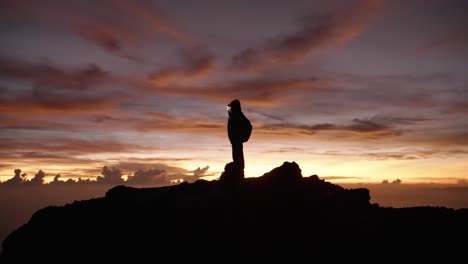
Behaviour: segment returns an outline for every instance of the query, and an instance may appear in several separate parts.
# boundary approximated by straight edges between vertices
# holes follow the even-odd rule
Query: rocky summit
[[[243,178],[230,162],[218,180],[209,181],[203,180],[171,186],[148,188],[136,188],[125,186],[118,186],[109,190],[104,197],[74,202],[63,206],[50,206],[37,211],[28,222],[10,234],[4,241],[0,263],[21,263],[32,260],[41,262],[60,261],[121,261],[167,263],[335,263],[412,263],[437,262],[452,263],[465,257],[466,246],[463,242],[468,234],[468,209],[454,209],[442,207],[427,207],[389,208],[370,203],[370,192],[366,189],[347,189],[320,179],[317,175],[303,177],[299,165],[294,162],[286,162],[261,176],[253,178]]]

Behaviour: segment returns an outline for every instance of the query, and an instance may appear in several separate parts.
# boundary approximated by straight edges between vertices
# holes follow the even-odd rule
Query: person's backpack
[[[241,138],[242,142],[247,142],[249,139],[251,135],[252,131],[252,125],[249,119],[247,119],[244,115],[244,118],[242,118],[243,122],[242,121]]]

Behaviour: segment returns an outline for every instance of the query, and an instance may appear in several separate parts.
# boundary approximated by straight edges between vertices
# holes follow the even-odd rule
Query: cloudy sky
[[[404,183],[465,183],[468,179],[468,28],[468,2],[463,0],[322,1],[300,0],[289,1],[261,0],[218,1],[214,0],[184,1],[175,0],[145,1],[108,0],[90,1],[43,1],[1,0],[0,9],[0,181],[7,181],[19,169],[30,179],[36,176],[46,182],[62,179],[112,179],[115,175],[141,183],[179,180],[185,178],[217,178],[231,159],[231,148],[226,131],[226,104],[238,97],[244,113],[255,127],[250,141],[244,144],[247,177],[259,176],[286,161],[296,161],[305,176],[316,174],[334,181],[357,182],[375,182],[400,180]]]

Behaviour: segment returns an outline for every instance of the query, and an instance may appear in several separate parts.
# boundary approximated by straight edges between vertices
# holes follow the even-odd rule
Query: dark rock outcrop
[[[282,165],[258,178],[247,178],[237,177],[228,164],[220,180],[211,181],[199,180],[195,182],[156,188],[137,188],[118,186],[109,190],[105,197],[83,201],[78,201],[59,207],[47,207],[36,212],[29,222],[10,234],[3,243],[2,263],[22,263],[32,258],[36,261],[120,261],[130,259],[134,262],[147,261],[155,262],[226,263],[297,263],[302,262],[325,263],[383,263],[440,261],[444,263],[451,262],[464,257],[464,240],[468,234],[468,209],[455,210],[441,207],[385,208],[371,203],[368,189],[346,189],[322,180],[317,176],[303,177],[299,166],[294,162],[286,162]]]

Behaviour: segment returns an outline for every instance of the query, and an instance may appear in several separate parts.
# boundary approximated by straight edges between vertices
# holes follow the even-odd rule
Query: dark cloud
[[[60,179],[62,177],[61,174],[57,174],[52,181],[45,185],[43,186],[70,186],[74,185],[74,186],[83,184],[89,186],[92,184],[99,185],[108,186],[110,185],[101,184],[101,182],[98,184],[96,180],[91,180],[90,178],[84,179],[80,178],[82,177],[77,177],[77,179],[69,178],[68,179],[64,181]],[[111,185],[113,185],[112,182]]]
[[[365,120],[356,118],[352,120],[352,124],[348,126],[337,127],[339,130],[344,129],[342,130],[347,130],[359,133],[374,133],[386,135],[400,135],[401,132],[394,130],[392,130],[388,127],[382,124],[376,123],[375,121],[371,120]]]
[[[350,176],[321,176],[320,178],[324,179],[325,180],[333,180],[331,181],[336,180],[362,180],[363,178],[364,177]]]
[[[445,109],[441,112],[448,114],[464,114],[468,113],[468,103],[464,102],[451,102],[446,104]]]
[[[262,56],[261,52],[259,50],[251,48],[248,48],[233,56],[231,63],[232,68],[237,69],[249,69],[255,66],[261,62]]]
[[[119,185],[124,183],[124,179],[122,177],[122,172],[120,169],[113,167],[110,168],[106,166],[104,166],[101,172],[102,176],[98,176],[95,181],[98,183],[108,184]]]
[[[436,145],[455,146],[468,146],[468,131],[459,129],[458,132],[455,128],[454,131],[450,131],[449,133],[441,133],[443,134],[434,133],[433,136],[430,141]],[[431,133],[430,136],[432,135]]]
[[[117,167],[123,171],[128,172],[129,176],[141,175],[138,177],[141,182],[146,182],[153,185],[161,184],[164,182],[168,184],[175,180],[180,180],[187,176],[193,175],[193,171],[188,170],[177,166],[169,165],[172,162],[180,160],[180,159],[167,158],[157,159],[140,159],[134,158],[124,162],[124,161],[113,164],[113,166]]]
[[[149,169],[147,170],[141,169],[135,172],[134,172],[132,176],[128,176],[128,178],[125,184],[134,185],[168,185],[170,184],[170,182],[166,180],[166,174],[167,174],[165,170],[155,169]]]
[[[366,113],[374,115],[381,119],[377,121],[387,124],[398,122],[409,127],[413,125],[425,125],[455,118],[462,118],[461,114],[468,110],[465,102],[468,97],[465,81],[447,72],[436,72],[427,74],[406,74],[363,76],[350,74],[322,73],[317,74],[324,83],[328,83],[328,88],[316,90],[312,93],[303,93],[299,103],[294,106],[302,112],[314,113],[318,115],[337,116]]]
[[[451,32],[445,35],[435,39],[428,43],[418,46],[414,51],[416,55],[427,55],[430,53],[439,51],[458,52],[466,48],[468,44],[468,38],[464,31],[457,31]],[[468,25],[468,23],[464,24]]]
[[[300,19],[300,28],[297,32],[271,39],[262,46],[258,48],[248,48],[235,55],[232,59],[232,65],[234,69],[249,69],[264,66],[273,63],[279,63],[290,62],[302,58],[310,52],[322,48],[328,48],[345,43],[358,36],[365,30],[370,18],[382,1],[378,0],[363,0],[353,6],[333,11],[325,15],[311,14]]]
[[[183,177],[193,174],[193,172],[179,167],[167,165],[171,163],[190,160],[189,158],[172,158],[168,157],[152,158],[127,158],[125,162],[109,163],[109,160],[81,157],[84,155],[95,155],[101,153],[110,153],[107,151],[116,151],[113,153],[122,153],[127,151],[131,152],[136,150],[141,151],[140,147],[136,146],[130,150],[123,150],[108,148],[100,144],[104,142],[95,141],[95,143],[85,146],[62,149],[63,145],[59,145],[52,147],[55,143],[49,142],[43,145],[30,143],[23,146],[17,145],[21,149],[13,148],[14,142],[3,150],[0,149],[0,160],[6,163],[2,168],[7,169],[11,168],[11,164],[47,164],[59,167],[52,170],[53,174],[61,174],[56,180],[57,184],[65,184],[77,183],[90,184],[94,183],[105,184],[116,184],[121,183],[127,174],[128,180],[124,183],[130,183],[135,185],[148,184],[155,186],[169,184],[174,180],[182,180]],[[23,178],[18,175],[9,180],[9,184],[21,183],[27,178]],[[106,169],[99,165],[103,163],[107,163]],[[99,181],[94,175],[100,172]],[[61,180],[62,176],[66,178],[66,182]],[[101,146],[108,150],[99,150]],[[95,150],[90,148],[94,145]],[[31,149],[35,150],[33,153]]]
[[[390,182],[389,181],[388,179],[384,179],[381,183],[382,184],[389,184],[398,185],[402,183],[402,180],[398,179],[394,180]]]
[[[128,144],[112,140],[97,139],[91,140],[80,140],[69,138],[54,138],[53,136],[50,138],[23,138],[16,136],[4,134],[0,136],[0,140],[3,142],[0,146],[0,152],[8,152],[12,150],[22,150],[14,153],[21,156],[18,158],[37,157],[53,157],[56,155],[61,155],[70,158],[70,156],[86,154],[107,153],[119,153],[127,151],[133,151],[145,149],[145,147],[135,144]]]
[[[147,113],[145,114],[151,118],[150,120],[142,119],[135,119],[131,120],[133,128],[139,131],[143,131],[147,132],[152,131],[168,131],[175,132],[194,133],[198,133],[219,134],[224,133],[226,123],[218,121],[211,121],[207,119],[201,119],[179,118],[174,116],[158,113]]]
[[[167,165],[167,164],[182,161],[188,161],[193,160],[189,158],[171,157],[161,157],[139,158],[134,157],[132,158],[128,158],[125,162],[123,161],[118,163],[118,167],[134,171],[138,170],[142,168],[157,168],[161,170],[170,170],[170,171],[178,169],[178,170],[185,171],[177,167]]]
[[[206,175],[205,175],[209,168],[209,166],[206,166],[202,168],[199,167],[193,171],[193,175],[191,176],[184,177],[183,180],[190,183],[193,182],[194,182]]]
[[[69,184],[93,184],[120,185],[122,184],[136,186],[167,186],[183,180],[191,182],[211,174],[207,173],[209,166],[195,169],[191,171],[178,167],[156,162],[158,160],[144,159],[135,159],[135,162],[121,162],[110,165],[103,166],[100,172],[100,176],[83,179],[80,177],[76,179],[71,178],[68,174],[68,180],[62,181],[62,174],[56,174],[51,182],[45,185]],[[15,174],[12,178],[2,183],[6,185],[30,184],[39,185],[44,185],[44,179],[46,175],[45,171],[39,170],[31,180],[26,180],[25,174],[21,174],[21,169],[15,169]],[[159,159],[168,161],[173,159]],[[124,174],[128,174],[125,179]]]
[[[249,109],[249,112],[252,113],[257,114],[261,116],[266,118],[268,120],[280,122],[285,123],[287,122],[287,118],[263,112],[259,111],[255,109]]]
[[[255,106],[271,106],[284,105],[290,103],[299,92],[305,92],[312,93],[317,90],[327,88],[329,84],[321,81],[315,78],[306,78],[304,79],[288,79],[284,80],[280,79],[265,79],[214,83],[201,86],[184,86],[180,85],[158,86],[151,86],[150,91],[164,94],[197,98],[219,101],[225,103],[227,98],[238,98],[243,102]]]
[[[40,185],[43,184],[45,176],[46,176],[45,172],[41,170],[40,169],[30,181],[31,185],[32,184]]]
[[[125,51],[124,46],[128,47],[137,46],[141,46],[137,43],[141,42],[138,37],[134,36],[133,37],[134,33],[127,32],[122,30],[122,28],[117,29],[105,24],[84,24],[76,27],[76,32],[84,39],[91,42],[100,47],[120,57],[134,61],[139,63],[143,63],[143,59],[135,55],[132,55]]]
[[[265,124],[264,126],[257,130],[257,133],[267,133],[276,132],[300,135],[298,134],[309,135],[326,132],[339,132],[350,133],[361,137],[373,139],[383,138],[387,137],[400,136],[403,132],[372,120],[356,118],[352,120],[351,124],[345,125],[339,125],[330,123],[326,123],[311,125],[282,124],[269,125]]]
[[[50,119],[36,116],[32,115],[28,117],[22,115],[22,118],[18,118],[18,116],[13,113],[3,113],[0,116],[0,128],[7,130],[23,129],[28,130],[70,130],[76,130],[78,125],[69,123],[64,121],[62,122],[57,119]]]
[[[109,98],[105,96],[83,95],[76,96],[65,94],[55,91],[46,91],[44,88],[39,93],[35,93],[39,96],[34,96],[29,92],[24,93],[11,99],[0,98],[0,110],[6,112],[13,113],[16,115],[35,115],[39,114],[56,115],[64,115],[68,116],[73,115],[79,115],[111,108],[118,104],[121,100],[121,98]]]
[[[14,171],[15,175],[11,178],[0,184],[9,185],[17,185],[21,184],[34,185],[40,185],[44,184],[44,178],[46,177],[46,173],[42,170],[40,170],[35,174],[33,178],[29,180],[26,178],[27,174],[25,173],[20,173],[23,171],[20,169],[15,169]]]
[[[266,154],[269,153],[278,153],[282,154],[284,153],[299,152],[306,153],[308,152],[307,149],[303,148],[295,147],[285,147],[281,148],[275,149],[264,150],[261,152]]]
[[[179,55],[181,61],[181,65],[177,66],[169,66],[153,72],[149,74],[149,80],[154,83],[158,85],[163,85],[169,82],[173,81],[188,80],[200,77],[210,72],[214,69],[215,65],[215,61],[213,56],[206,51],[199,47],[194,47],[196,48],[185,49],[181,51]]]
[[[46,86],[52,88],[81,89],[85,89],[95,85],[103,81],[108,75],[101,68],[94,64],[87,65],[81,69],[61,69],[47,62],[41,63],[33,63],[21,60],[21,59],[0,55],[0,77],[7,79],[23,80],[32,82],[36,86]]]
[[[464,179],[459,179],[458,181],[457,179],[457,184],[460,185],[468,185],[468,180]]]
[[[111,51],[114,52],[119,52],[121,49],[122,44],[113,36],[108,32],[102,29],[90,27],[83,27],[79,29],[79,31],[80,35],[89,40],[95,42],[100,45],[106,49]]]
[[[431,34],[431,38],[418,41],[422,43],[412,50],[413,54],[419,55],[428,57],[435,54],[442,55],[455,55],[457,56],[465,51],[468,45],[468,37],[466,33],[466,28],[468,25],[468,20],[465,12],[468,8],[467,2],[462,0],[454,0],[450,1],[424,1],[424,7],[419,6],[420,2],[415,2],[405,6],[405,8],[418,10],[412,14],[418,19],[428,13],[432,21],[437,21],[437,25],[443,24],[445,28],[441,31],[436,30]]]
[[[127,1],[119,0],[115,2],[119,7],[122,12],[126,12],[126,16],[131,20],[126,22],[138,22],[137,25],[147,29],[150,32],[154,32],[168,36],[182,43],[190,43],[194,40],[192,37],[178,28],[173,21],[164,14],[162,10],[158,7],[154,1],[145,0],[141,1]]]
[[[393,84],[397,85],[408,84],[425,84],[436,83],[447,84],[447,82],[452,82],[456,80],[454,75],[452,73],[444,71],[437,71],[424,74],[405,73],[393,74],[385,74],[373,75],[369,74],[365,75],[361,75],[348,73],[334,72],[323,72],[323,75],[338,82],[351,84],[356,85],[363,85],[370,84],[373,86],[383,86],[386,84]]]
[[[144,43],[153,41],[160,36],[164,36],[182,43],[187,43],[191,41],[191,37],[177,28],[163,13],[161,9],[153,1],[143,0],[130,2],[121,0],[109,1],[91,1],[67,2],[56,0],[49,0],[41,3],[24,0],[6,0],[1,3],[0,13],[4,21],[14,25],[20,23],[43,28],[56,30],[71,31],[86,40],[118,56],[138,61],[141,59],[129,54],[132,49],[141,47]]]
[[[310,154],[317,155],[331,156],[354,157],[358,156],[365,159],[378,161],[387,160],[409,160],[443,158],[445,157],[458,158],[468,154],[468,150],[463,148],[449,149],[445,149],[428,146],[426,148],[422,149],[419,147],[410,148],[410,147],[396,151],[388,151],[384,148],[378,151],[372,151],[364,149],[358,153],[350,151],[336,151],[314,152],[309,152]],[[308,150],[303,150],[304,153]],[[402,141],[405,139],[399,139]]]
[[[380,122],[392,125],[409,125],[427,122],[432,121],[433,119],[421,116],[409,117],[394,116],[386,115],[377,115],[372,118],[373,121],[377,120]]]
[[[21,173],[21,169],[15,169],[14,171],[15,175],[10,179],[4,182],[3,183],[3,184],[14,185],[20,184],[25,182],[26,181],[25,176],[25,174],[22,175]]]
[[[366,153],[361,155],[367,158],[367,159],[374,160],[414,160],[422,158],[421,156],[412,154],[402,153]]]
[[[106,109],[114,106],[122,101],[122,93],[117,90],[111,91],[104,89],[97,91],[93,88],[109,81],[110,79],[109,75],[96,65],[92,64],[80,69],[61,69],[48,63],[33,63],[9,57],[0,56],[0,78],[9,81],[25,81],[31,84],[28,89],[21,89],[15,88],[13,83],[0,94],[0,109],[6,113],[15,114],[23,114],[52,113],[66,115],[88,112],[92,112],[101,109]]]

